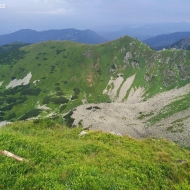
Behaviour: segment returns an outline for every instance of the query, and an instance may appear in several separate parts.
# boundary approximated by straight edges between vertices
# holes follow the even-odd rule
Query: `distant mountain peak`
[[[173,48],[180,49],[190,50],[190,36],[187,37],[182,39],[176,42],[169,47],[169,48]]]
[[[153,48],[153,49],[158,50],[159,50],[165,47],[169,47],[172,44],[188,36],[190,36],[190,31],[188,32],[176,32],[168,34],[159,35],[155,37],[153,37],[143,41],[145,43]]]
[[[3,35],[0,36],[0,45],[3,45],[15,42],[32,43],[36,43],[44,41],[53,40],[65,40],[74,41],[82,43],[91,44],[97,44],[102,43],[108,41],[108,40],[93,31],[88,29],[83,31],[72,28],[67,28],[69,29],[59,29],[53,30],[55,29],[43,31],[37,31],[30,29],[22,29],[20,30],[9,34]]]

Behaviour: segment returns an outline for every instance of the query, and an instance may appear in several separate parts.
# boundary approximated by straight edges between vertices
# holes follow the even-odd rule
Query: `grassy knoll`
[[[81,128],[74,128],[70,129],[56,124],[53,120],[48,119],[44,120],[38,120],[23,122],[18,122],[0,129],[0,149],[9,151],[18,155],[28,160],[28,162],[18,162],[11,158],[0,155],[0,189],[9,189],[13,190],[24,189],[56,189],[77,189],[75,190],[83,189],[97,190],[104,189],[128,189],[132,190],[139,189],[145,190],[160,189],[182,189],[186,190],[190,189],[190,153],[172,142],[161,139],[154,139],[136,140],[126,136],[124,137],[115,136],[107,133],[88,131],[88,135],[79,137],[78,135],[81,131]]]

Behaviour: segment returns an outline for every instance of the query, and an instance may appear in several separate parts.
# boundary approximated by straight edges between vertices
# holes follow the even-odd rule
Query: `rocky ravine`
[[[171,116],[161,120],[153,125],[147,124],[147,120],[158,114],[163,108],[174,101],[178,100],[182,98],[186,95],[190,93],[190,84],[187,85],[181,88],[176,88],[172,90],[160,93],[153,97],[145,101],[142,102],[143,88],[133,89],[135,88],[130,88],[133,82],[135,75],[131,76],[123,83],[122,74],[115,81],[111,78],[110,83],[114,83],[114,88],[109,91],[105,89],[103,93],[107,93],[110,97],[113,102],[111,103],[89,104],[85,104],[78,107],[74,111],[72,116],[75,120],[73,124],[77,126],[81,122],[84,128],[89,128],[95,130],[100,130],[113,133],[119,135],[128,135],[135,138],[156,137],[163,138],[167,138],[172,140],[177,141],[181,144],[186,146],[190,146],[190,109],[179,112]],[[130,91],[127,100],[122,101],[126,94],[129,89]],[[177,120],[180,120],[181,128],[177,125]],[[116,92],[120,88],[118,97]],[[141,117],[143,113],[143,115],[147,117]],[[176,121],[176,127],[174,124]]]

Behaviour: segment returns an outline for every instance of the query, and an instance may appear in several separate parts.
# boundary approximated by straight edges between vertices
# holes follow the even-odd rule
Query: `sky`
[[[55,29],[74,28],[83,30],[84,29],[96,29],[107,26],[129,26],[133,26],[154,23],[171,23],[186,22],[190,23],[190,0],[0,0],[0,34],[11,32],[18,30],[27,28],[39,31],[50,29]]]

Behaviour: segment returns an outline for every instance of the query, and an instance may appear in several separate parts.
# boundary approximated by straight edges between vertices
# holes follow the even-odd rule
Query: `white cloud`
[[[52,10],[53,11],[42,12],[43,15],[43,13],[46,14],[59,15],[59,14],[62,15],[67,15],[72,13],[73,12],[72,9],[66,10],[68,9],[61,8],[60,9]]]

